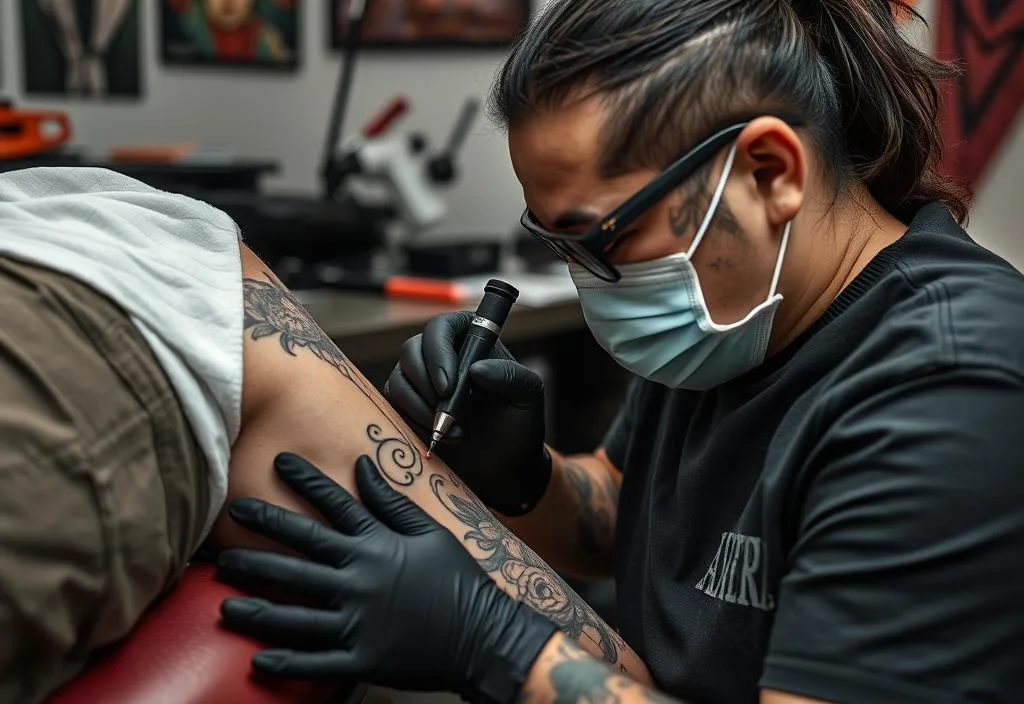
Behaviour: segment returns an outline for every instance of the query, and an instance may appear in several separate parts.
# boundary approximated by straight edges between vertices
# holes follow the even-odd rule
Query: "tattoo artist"
[[[571,459],[544,445],[543,384],[502,347],[472,369],[472,406],[439,454],[460,477],[554,568],[578,575],[616,575],[620,633],[647,663],[659,693],[591,658],[544,619],[499,591],[451,535],[391,490],[365,458],[357,467],[362,506],[299,459],[284,457],[279,474],[328,518],[336,531],[262,505],[245,524],[302,552],[290,583],[296,595],[318,599],[317,608],[239,599],[224,605],[227,625],[264,637],[273,646],[253,661],[258,670],[289,676],[350,676],[400,688],[451,690],[474,702],[630,702],[660,697],[699,702],[1020,702],[1024,686],[1024,276],[966,235],[967,196],[939,177],[938,82],[954,72],[908,44],[900,24],[913,14],[907,3],[873,0],[553,0],[541,9],[498,74],[491,105],[508,130],[510,154],[528,206],[522,224],[569,262],[587,323],[599,343],[637,378],[601,450]],[[389,399],[426,438],[435,404],[449,392],[467,313],[438,317],[405,346],[389,384]]]

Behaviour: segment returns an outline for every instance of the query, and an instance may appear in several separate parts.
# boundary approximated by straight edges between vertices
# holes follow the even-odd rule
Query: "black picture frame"
[[[159,26],[161,62],[167,66],[216,68],[260,72],[287,73],[297,72],[301,65],[303,37],[301,27],[301,15],[303,0],[253,0],[254,21],[265,23],[263,35],[256,39],[257,49],[264,51],[282,51],[282,57],[273,59],[261,58],[240,58],[236,56],[219,56],[212,53],[215,49],[211,44],[208,21],[201,9],[202,0],[159,0]],[[247,24],[243,32],[254,33]]]
[[[144,95],[143,44],[139,0],[133,0],[122,9],[112,30],[105,36],[102,50],[91,54],[91,61],[70,62],[66,48],[61,45],[66,39],[66,32],[58,21],[53,7],[48,8],[39,0],[20,0],[21,28],[20,43],[24,95],[87,101],[139,101]],[[90,2],[71,4],[73,31],[78,41],[86,43],[84,18],[93,18],[94,8]]]
[[[531,0],[461,0],[467,2],[504,3],[510,15],[502,32],[480,32],[479,37],[439,34],[415,37],[407,37],[382,32],[379,27],[383,22],[382,16],[390,10],[400,12],[395,6],[399,4],[414,4],[428,0],[374,0],[368,9],[359,48],[396,50],[451,49],[507,49],[529,20],[532,4]],[[327,38],[329,47],[335,51],[343,50],[345,42],[346,9],[350,0],[326,0],[328,7]],[[447,0],[454,3],[460,0]],[[433,0],[441,3],[445,0]]]

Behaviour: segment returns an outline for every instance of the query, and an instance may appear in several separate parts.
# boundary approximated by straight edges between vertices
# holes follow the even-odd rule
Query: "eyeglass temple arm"
[[[735,123],[713,134],[678,159],[649,182],[635,198],[626,203],[602,220],[600,228],[610,235],[606,239],[611,240],[626,226],[666,196],[672,189],[677,187],[720,149],[734,139],[749,125],[753,118]],[[801,126],[804,122],[800,118],[779,113],[770,113],[765,116],[777,117],[793,127]],[[615,224],[611,227],[607,227],[611,223]]]

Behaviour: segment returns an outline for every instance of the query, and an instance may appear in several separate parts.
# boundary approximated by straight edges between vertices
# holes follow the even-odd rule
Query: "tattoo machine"
[[[508,315],[519,294],[516,288],[498,279],[491,279],[485,287],[484,295],[476,311],[459,353],[454,390],[448,398],[441,401],[435,414],[428,454],[432,454],[436,445],[441,441],[455,423],[471,391],[469,369],[475,363],[489,357],[505,323]]]

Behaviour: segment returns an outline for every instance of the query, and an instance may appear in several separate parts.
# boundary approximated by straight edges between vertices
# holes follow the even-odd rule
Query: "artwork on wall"
[[[24,82],[26,94],[61,95],[97,99],[112,97],[138,97],[141,93],[141,68],[138,0],[21,0]]]
[[[502,47],[511,43],[529,17],[530,0],[375,0],[366,10],[361,45],[367,47],[401,48],[438,47]],[[349,0],[328,0],[330,7],[330,44],[334,49],[343,48],[348,31]]]
[[[944,60],[955,59],[961,62],[964,70],[954,85],[943,93],[943,113],[941,123],[944,145],[943,171],[949,177],[971,186],[976,186],[1024,109],[1024,19],[1024,2],[1009,0],[990,0],[986,2],[971,0],[941,0],[939,5],[937,57]]]
[[[299,0],[161,0],[161,39],[163,62],[173,65],[201,65],[243,67],[259,69],[293,70],[299,63]]]

